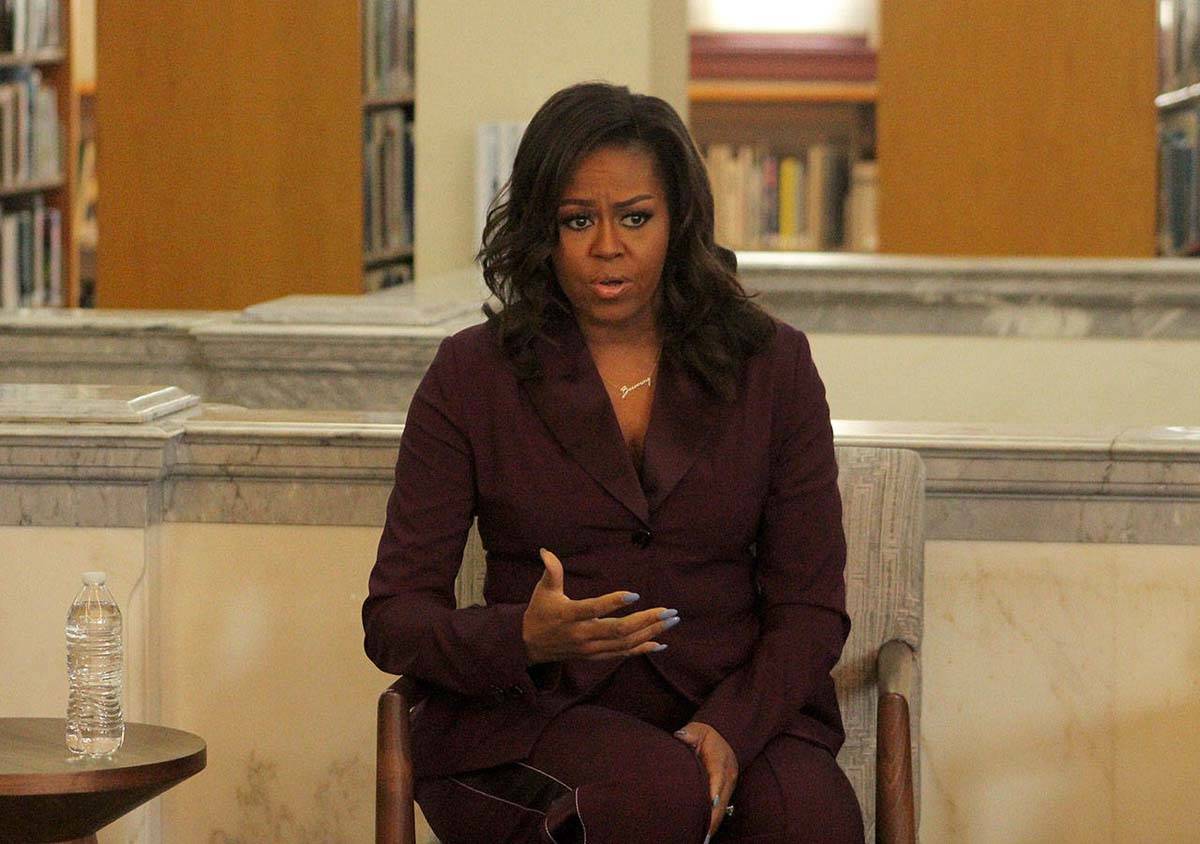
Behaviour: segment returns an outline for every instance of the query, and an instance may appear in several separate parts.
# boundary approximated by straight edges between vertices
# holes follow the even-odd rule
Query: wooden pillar
[[[303,3],[161,0],[151,3],[99,0],[97,11],[97,169],[100,192],[97,300],[99,307],[233,309],[292,293],[350,293],[361,291],[362,215],[361,41],[358,4],[344,0],[307,0]]]
[[[879,166],[881,252],[972,255],[1151,256],[1155,254],[1156,176],[1156,4],[1151,0],[1054,0],[886,0],[882,1],[877,122]]]

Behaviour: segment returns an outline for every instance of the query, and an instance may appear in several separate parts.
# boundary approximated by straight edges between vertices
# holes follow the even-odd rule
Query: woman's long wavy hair
[[[715,244],[713,201],[706,171],[689,133],[672,106],[659,98],[631,93],[628,88],[601,83],[583,83],[558,91],[535,113],[520,142],[509,183],[488,212],[478,259],[487,285],[502,307],[484,307],[489,318],[498,325],[499,341],[520,379],[536,378],[542,371],[532,343],[552,321],[571,315],[571,307],[556,278],[550,259],[558,239],[558,204],[578,164],[593,151],[610,146],[641,148],[651,153],[668,196],[670,223],[668,250],[663,270],[659,326],[664,342],[663,355],[690,372],[712,394],[728,401],[735,397],[738,376],[746,359],[766,344],[775,328],[772,319],[750,300],[737,278],[734,253]]]

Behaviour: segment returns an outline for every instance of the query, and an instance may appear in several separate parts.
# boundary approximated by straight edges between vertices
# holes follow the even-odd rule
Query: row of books
[[[61,0],[0,0],[0,53],[20,54],[61,45]]]
[[[799,154],[781,154],[758,147],[712,144],[705,150],[705,160],[714,196],[716,241],[735,249],[814,250],[850,249],[873,252],[877,242],[876,230],[877,182],[875,161],[859,161],[851,165],[847,151],[835,144],[814,144]]]
[[[1158,248],[1161,254],[1171,256],[1200,254],[1200,183],[1198,179],[1200,160],[1200,114],[1196,106],[1165,112],[1160,119],[1160,136]]]
[[[1159,90],[1164,92],[1176,90],[1200,82],[1200,0],[1158,0],[1159,29]]]
[[[6,73],[4,81],[0,81],[0,186],[7,187],[31,181],[56,178],[61,174],[59,115],[56,89],[43,83],[40,72],[31,68],[17,68]]]
[[[475,176],[475,247],[480,246],[488,209],[509,180],[517,149],[527,124],[523,122],[494,122],[479,124],[476,129]]]
[[[364,274],[364,292],[373,292],[412,281],[412,263],[395,263],[366,270]]]
[[[414,0],[364,0],[362,6],[364,42],[364,95],[371,97],[401,96],[412,92],[414,72]]]
[[[40,196],[34,198],[32,207],[19,210],[0,210],[0,310],[11,310],[21,307],[61,307],[63,303],[62,223],[59,209],[44,206]]]
[[[395,107],[368,112],[365,116],[364,131],[364,248],[368,256],[412,247],[413,192],[413,125],[401,107]]]

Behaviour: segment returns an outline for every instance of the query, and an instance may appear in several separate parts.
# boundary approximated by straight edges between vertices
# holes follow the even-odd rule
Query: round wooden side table
[[[65,720],[60,718],[0,718],[0,842],[53,842],[74,841],[95,842],[94,832],[206,767],[206,745],[200,737],[180,730],[138,723],[127,723],[123,746],[110,757],[88,758],[73,755],[65,746]]]

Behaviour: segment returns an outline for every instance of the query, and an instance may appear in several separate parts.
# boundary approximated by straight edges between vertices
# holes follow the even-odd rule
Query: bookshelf
[[[363,80],[363,287],[367,292],[411,281],[413,258],[413,133],[415,113],[414,82],[414,0],[362,0]]]
[[[72,247],[72,188],[74,181],[73,151],[77,124],[72,81],[69,0],[13,0],[0,7],[0,228],[0,310],[33,307],[73,306],[79,302],[78,263]]]
[[[714,191],[718,240],[736,249],[831,250],[874,251],[875,165],[875,54],[863,38],[790,34],[694,33],[691,37],[691,79],[688,90],[691,130],[705,156]]]

